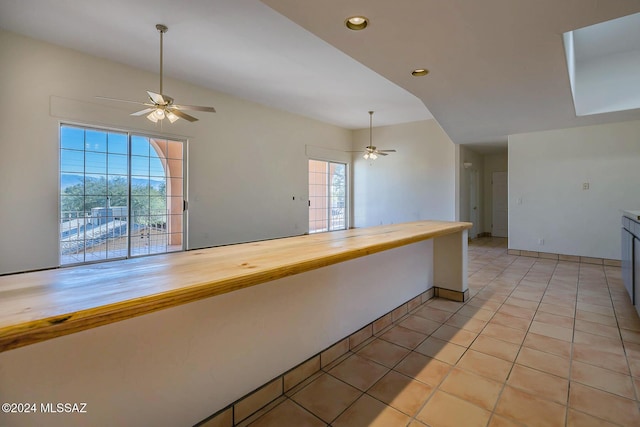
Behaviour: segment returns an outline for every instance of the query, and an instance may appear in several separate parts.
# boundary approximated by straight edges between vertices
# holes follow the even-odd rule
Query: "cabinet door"
[[[636,310],[640,317],[640,240],[636,237],[633,242],[633,262],[632,271],[634,287],[634,294],[637,300],[635,306]]]
[[[621,243],[622,241],[621,252],[621,272],[624,286],[630,297],[633,304],[637,303],[634,301],[633,272],[633,249],[634,243],[633,241],[634,237],[629,231],[622,227]]]

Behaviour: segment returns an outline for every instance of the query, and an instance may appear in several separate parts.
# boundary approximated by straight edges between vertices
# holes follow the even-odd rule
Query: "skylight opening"
[[[635,109],[640,108],[640,13],[637,13],[568,32],[563,34],[569,78],[577,116],[582,116]]]

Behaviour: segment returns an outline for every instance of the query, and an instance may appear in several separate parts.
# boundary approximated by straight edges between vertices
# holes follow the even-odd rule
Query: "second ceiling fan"
[[[136,112],[130,114],[133,116],[141,116],[146,115],[147,119],[155,123],[162,121],[166,118],[172,123],[181,118],[190,122],[196,122],[198,119],[182,111],[184,110],[191,111],[198,111],[216,113],[215,107],[174,104],[174,99],[163,93],[163,37],[169,28],[164,25],[157,23],[156,28],[160,33],[160,80],[159,93],[147,91],[149,102],[139,102],[98,96],[96,98],[143,105],[148,107]]]
[[[386,156],[390,153],[396,152],[396,149],[390,149],[382,150],[373,145],[372,140],[372,118],[374,111],[369,111],[370,118],[369,135],[369,145],[365,147],[365,151],[362,157],[366,160],[370,159],[373,160],[377,159],[378,156]],[[358,150],[354,152],[359,152]]]

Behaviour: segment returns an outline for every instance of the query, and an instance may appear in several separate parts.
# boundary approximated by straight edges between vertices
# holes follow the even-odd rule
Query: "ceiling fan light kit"
[[[174,104],[174,99],[167,95],[163,94],[163,36],[168,31],[168,27],[162,24],[157,24],[156,28],[160,34],[160,78],[159,93],[146,91],[150,101],[145,103],[105,97],[96,97],[101,99],[138,104],[143,105],[147,108],[130,114],[133,116],[141,116],[146,115],[147,119],[154,123],[163,122],[166,117],[171,124],[181,118],[190,122],[194,122],[199,119],[183,112],[183,110],[198,111],[215,113],[217,111],[212,107]]]

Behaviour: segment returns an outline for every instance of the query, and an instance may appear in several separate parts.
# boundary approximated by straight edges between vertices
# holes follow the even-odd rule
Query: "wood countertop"
[[[191,302],[390,249],[471,228],[472,224],[463,222],[420,221],[414,222],[292,237],[116,261],[95,264],[0,276],[0,352],[111,323],[167,308]]]

